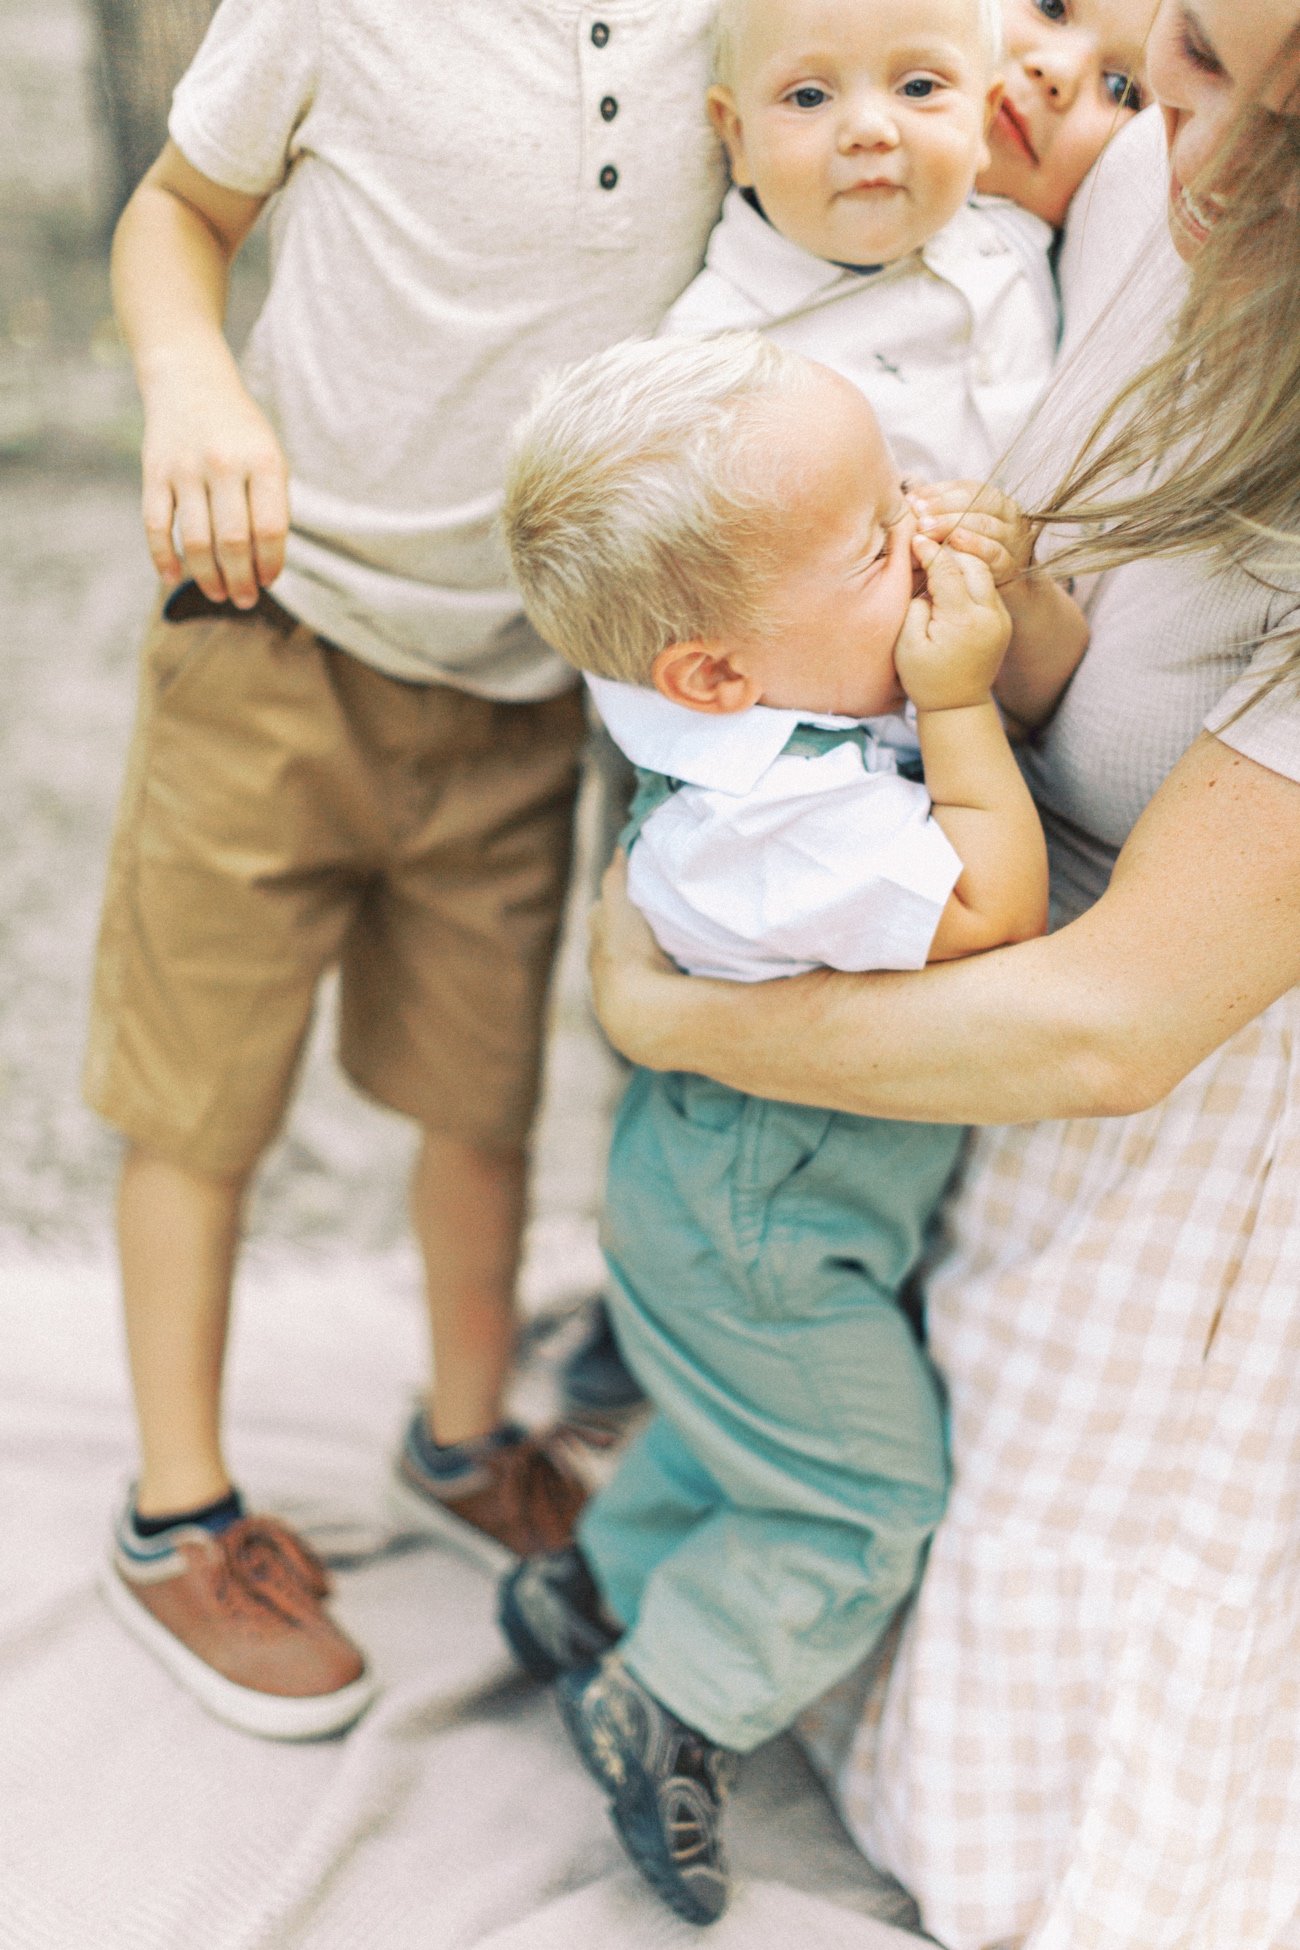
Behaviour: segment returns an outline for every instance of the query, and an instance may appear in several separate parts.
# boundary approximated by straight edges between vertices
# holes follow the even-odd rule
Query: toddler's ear
[[[710,120],[727,152],[733,181],[743,187],[751,186],[753,180],[745,162],[743,125],[730,88],[715,84],[706,93],[706,104]]]
[[[726,715],[744,710],[760,700],[761,688],[758,681],[731,662],[718,644],[695,640],[669,645],[657,655],[651,669],[651,684],[663,697],[686,708],[710,715]]]

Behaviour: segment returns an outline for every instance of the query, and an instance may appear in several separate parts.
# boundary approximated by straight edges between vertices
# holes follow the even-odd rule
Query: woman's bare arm
[[[681,976],[668,967],[624,893],[617,864],[593,923],[592,972],[597,1011],[614,1044],[648,1068],[695,1070],[753,1094],[869,1115],[982,1124],[1135,1112],[1157,1102],[1202,1059],[1300,978],[1300,785],[1255,763],[1208,734],[1197,741],[1149,805],[1124,848],[1106,895],[1086,915],[1054,935],[911,974],[816,974],[759,985],[732,985]]]

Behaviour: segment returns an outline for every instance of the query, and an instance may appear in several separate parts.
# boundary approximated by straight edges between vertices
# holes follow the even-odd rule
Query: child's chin
[[[882,265],[907,254],[907,245],[900,246],[897,237],[887,233],[882,225],[833,223],[777,226],[789,240],[825,262],[857,266]]]
[[[907,255],[912,247],[909,240],[900,238],[895,230],[886,231],[879,227],[868,229],[855,229],[850,235],[836,241],[833,251],[829,250],[823,254],[840,263],[862,266],[889,264]]]

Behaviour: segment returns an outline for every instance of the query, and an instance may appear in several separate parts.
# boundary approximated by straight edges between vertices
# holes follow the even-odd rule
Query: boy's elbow
[[[124,205],[113,231],[111,252],[115,258],[137,238],[142,239],[142,248],[151,249],[155,246],[160,223],[167,223],[177,210],[194,214],[161,173],[159,158],[139,181]]]
[[[138,227],[149,233],[160,220],[167,227],[177,216],[201,228],[227,263],[234,258],[266,201],[266,196],[231,190],[194,167],[170,138],[137,185],[119,220],[115,238]]]
[[[1047,929],[1046,902],[1031,907],[1021,904],[1011,911],[985,912],[969,907],[953,894],[934,938],[928,959],[931,963],[955,960],[1030,941],[1043,935]]]
[[[1005,942],[1009,945],[1031,941],[1043,937],[1048,931],[1049,914],[1047,893],[1045,889],[1039,897],[1021,903],[1013,914],[1009,916]]]

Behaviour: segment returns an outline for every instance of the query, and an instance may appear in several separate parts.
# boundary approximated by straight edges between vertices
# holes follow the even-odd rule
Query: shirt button
[[[590,36],[592,43],[599,48],[603,48],[608,43],[611,29],[604,21],[597,21],[591,27]]]
[[[617,184],[619,179],[618,171],[613,165],[607,164],[601,170],[598,178],[601,187],[606,190],[612,190]]]
[[[618,104],[615,98],[607,95],[600,101],[600,114],[605,122],[611,122],[618,113]]]

